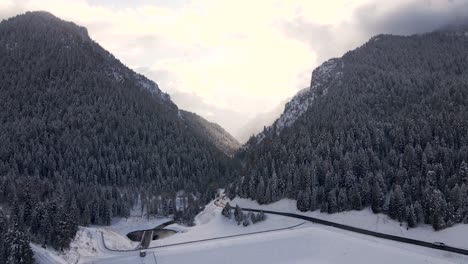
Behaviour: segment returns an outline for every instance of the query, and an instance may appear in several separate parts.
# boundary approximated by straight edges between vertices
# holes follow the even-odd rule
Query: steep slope
[[[232,136],[220,126],[218,124],[210,122],[198,115],[187,111],[181,110],[180,115],[194,132],[215,146],[224,153],[229,156],[233,156],[236,151],[240,147],[240,143]]]
[[[269,203],[284,197],[297,199],[297,207],[303,211],[319,209],[330,213],[371,206],[374,212],[383,212],[400,221],[406,221],[410,227],[420,222],[432,224],[436,230],[463,221],[468,223],[468,165],[468,71],[468,34],[464,31],[443,31],[406,37],[386,35],[376,36],[363,46],[347,53],[341,58],[329,60],[314,71],[310,89],[298,95],[289,103],[281,117],[264,133],[257,135],[239,155],[246,165],[242,178],[229,189],[231,196],[251,197],[262,203]]]
[[[125,216],[140,197],[147,212],[169,214],[174,212],[173,198],[177,190],[183,189],[198,196],[198,200],[189,199],[190,214],[199,209],[197,204],[209,200],[215,189],[227,181],[234,166],[230,159],[196,133],[186,129],[188,124],[180,118],[177,106],[151,81],[127,68],[112,55],[90,39],[85,28],[61,20],[46,12],[30,12],[0,22],[0,187],[0,204],[8,204],[20,222],[30,227],[33,240],[46,244],[50,244],[59,249],[66,246],[76,231],[76,224],[109,224],[112,216]]]
[[[304,89],[299,92],[288,102],[286,104],[283,112],[277,120],[270,126],[268,128],[249,140],[245,147],[245,148],[249,148],[261,142],[266,137],[270,136],[274,133],[279,134],[284,128],[292,125],[300,116],[306,112],[317,96],[323,95],[327,93],[328,87],[341,80],[341,69],[343,65],[338,59],[331,59],[324,63],[313,71],[312,76],[311,84],[309,88]]]

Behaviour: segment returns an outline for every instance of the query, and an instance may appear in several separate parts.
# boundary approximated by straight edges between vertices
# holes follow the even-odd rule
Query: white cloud
[[[249,114],[271,108],[285,97],[290,96],[300,87],[306,86],[308,81],[298,84],[298,75],[311,70],[314,60],[314,55],[305,43],[294,39],[285,37],[275,24],[279,20],[288,12],[286,7],[273,1],[220,1],[206,0],[198,1],[178,9],[148,5],[117,10],[100,6],[93,6],[83,1],[75,1],[71,4],[63,1],[47,0],[48,4],[44,5],[44,1],[29,0],[25,5],[29,9],[39,9],[44,6],[58,16],[75,21],[88,27],[91,35],[100,43],[123,60],[126,64],[142,67],[149,67],[155,70],[164,69],[170,71],[177,80],[178,85],[177,89],[184,92],[193,92],[202,97],[209,103],[219,106],[239,110]],[[138,39],[152,37],[157,40],[152,43],[144,40],[140,43],[134,43],[134,39]],[[175,56],[165,56],[163,50]]]
[[[422,17],[432,12],[451,13],[454,5],[461,9],[464,0],[399,0],[391,1],[369,0],[235,0],[202,0],[166,1],[159,5],[152,1],[131,1],[136,6],[131,6],[128,2],[120,1],[116,4],[106,0],[19,0],[14,3],[10,0],[0,0],[0,15],[23,12],[29,10],[46,10],[66,20],[70,20],[87,27],[92,38],[114,54],[126,64],[135,68],[144,68],[155,73],[151,75],[163,90],[173,93],[196,94],[207,105],[213,105],[206,113],[212,113],[212,109],[224,109],[235,112],[246,118],[273,108],[286,97],[290,97],[299,89],[308,86],[311,71],[317,63],[331,56],[337,56],[363,42],[375,31],[388,29],[386,22],[397,28],[401,26],[391,18],[402,9],[410,13],[419,9]],[[232,120],[219,117],[215,119],[224,126],[231,128]]]
[[[284,97],[289,96],[307,83],[297,85],[297,75],[312,69],[314,55],[305,43],[284,36],[275,24],[285,13],[285,7],[273,1],[226,1],[200,0],[178,9],[146,5],[133,8],[116,9],[104,6],[94,6],[84,1],[28,0],[23,5],[23,9],[28,10],[46,9],[60,17],[87,26],[92,37],[129,65],[170,70],[180,85],[179,90],[186,92],[195,92],[208,102],[223,107],[238,108],[250,112],[259,111],[258,106],[270,108]],[[142,43],[135,43],[134,39],[142,39]],[[165,52],[175,56],[165,56]],[[230,100],[238,97],[240,101]],[[247,101],[252,104],[246,106]],[[150,39],[156,41],[144,41]]]
[[[0,0],[0,10],[10,8],[12,5],[12,0]]]

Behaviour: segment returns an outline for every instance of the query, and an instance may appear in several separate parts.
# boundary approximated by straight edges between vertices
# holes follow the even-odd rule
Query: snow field
[[[457,264],[468,263],[468,257],[452,253],[390,241],[311,223],[307,223],[293,229],[270,232],[169,247],[147,250],[147,256],[143,258],[139,257],[139,252],[110,252],[103,248],[99,232],[103,232],[108,246],[124,248],[134,246],[125,236],[126,232],[138,230],[148,226],[154,227],[169,219],[151,219],[132,218],[128,219],[116,219],[110,227],[100,227],[80,228],[80,234],[72,244],[72,249],[63,256],[41,248],[34,247],[35,254],[40,256],[40,263],[91,263],[100,264],[141,263],[174,264],[197,263],[259,263],[280,264],[287,263],[336,264],[340,263],[355,264],[379,263],[386,264],[400,263],[423,264],[444,264],[453,263]],[[187,227],[175,224],[166,227],[179,233],[158,241],[153,241],[150,246],[157,246],[196,240],[282,228],[302,223],[303,220],[267,214],[267,220],[247,227],[238,226],[234,220],[230,220],[221,215],[221,209],[212,202],[195,218],[195,227]],[[309,212],[304,214],[379,231],[398,232],[398,235],[408,233],[405,227],[383,215],[374,215],[367,210],[357,212],[349,212],[331,215]],[[294,201],[286,199],[270,205],[261,206],[250,200],[236,198],[230,203],[240,205],[244,207],[259,208],[298,213]],[[440,234],[449,238],[455,233],[449,229],[450,233],[435,232],[424,226],[411,230],[413,235],[417,234],[431,239]],[[450,243],[462,243],[463,232],[450,241]],[[463,228],[457,232],[462,232],[464,226],[453,228]],[[78,255],[80,259],[70,257]]]
[[[468,225],[462,224],[458,224],[446,229],[438,231],[434,231],[431,225],[420,224],[415,228],[411,228],[407,230],[406,224],[401,224],[388,216],[383,214],[374,214],[369,207],[359,211],[351,211],[332,214],[321,213],[317,210],[313,212],[300,212],[296,207],[296,200],[284,199],[274,203],[266,205],[259,205],[255,200],[236,198],[230,203],[234,205],[238,203],[240,207],[253,208],[294,213],[304,215],[342,224],[348,225],[373,231],[415,239],[430,242],[442,242],[448,245],[468,249]]]

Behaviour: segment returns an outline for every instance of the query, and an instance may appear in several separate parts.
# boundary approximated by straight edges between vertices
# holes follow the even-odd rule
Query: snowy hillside
[[[135,73],[134,76],[138,81],[141,87],[149,91],[151,94],[159,96],[163,101],[170,101],[170,96],[166,93],[162,92],[159,87],[156,83],[146,78],[145,76]]]
[[[186,123],[190,129],[201,137],[215,146],[224,153],[229,156],[233,156],[235,152],[240,147],[240,143],[231,135],[224,129],[219,125],[213,122],[211,122],[200,116],[194,113],[182,110],[179,110],[179,115]]]

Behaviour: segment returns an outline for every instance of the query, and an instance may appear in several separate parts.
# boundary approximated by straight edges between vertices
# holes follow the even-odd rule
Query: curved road
[[[289,217],[305,220],[314,223],[337,228],[353,232],[367,235],[385,239],[390,240],[426,247],[460,254],[464,255],[468,255],[468,250],[460,248],[453,247],[441,244],[432,243],[424,241],[408,238],[392,235],[376,232],[351,226],[345,225],[316,218],[303,215],[295,214],[291,213],[257,209],[247,208],[240,208],[244,211],[255,212],[261,212]],[[220,207],[224,207],[224,204],[220,204],[217,199],[214,204]],[[231,205],[232,209],[235,209],[235,205]]]
[[[392,235],[381,233],[359,228],[328,221],[322,219],[291,213],[249,208],[240,208],[244,211],[253,212],[261,212],[304,220],[314,223],[337,228],[357,233],[399,242],[445,251],[464,255],[468,255],[468,250],[466,249],[453,247],[445,245],[441,245],[429,242],[408,238]],[[126,252],[137,251],[146,248],[151,249],[176,246],[201,242],[235,237],[240,236],[244,236],[270,232],[280,231],[294,228],[304,224],[305,222],[297,225],[284,228],[242,234],[220,237],[190,241],[178,243],[149,247],[149,243],[145,243],[142,241],[136,249],[121,250],[108,248],[105,242],[104,236],[102,232],[101,233],[102,244],[106,250],[117,252]],[[219,207],[224,207],[224,204],[216,200],[215,205]],[[143,240],[146,240],[145,237],[150,237],[143,234]],[[234,205],[231,209],[235,209]],[[145,230],[149,232],[153,230]]]

